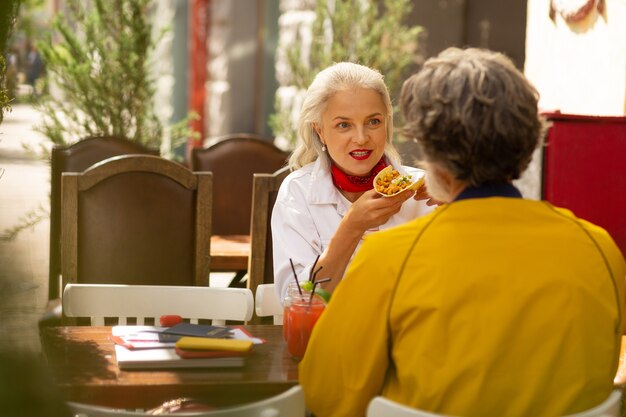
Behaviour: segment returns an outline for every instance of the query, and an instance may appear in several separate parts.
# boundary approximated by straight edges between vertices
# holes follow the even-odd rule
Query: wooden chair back
[[[272,211],[280,186],[282,182],[290,172],[288,167],[284,167],[272,174],[254,174],[253,184],[251,226],[250,230],[251,242],[251,252],[249,260],[248,275],[248,286],[255,294],[258,285],[264,284],[274,283],[273,266],[273,259],[271,225],[271,217]]]
[[[120,325],[128,325],[127,319],[134,318],[137,325],[145,325],[145,319],[152,319],[155,325],[159,325],[159,316],[176,314],[197,324],[199,320],[212,320],[213,325],[223,325],[229,320],[244,322],[252,317],[253,309],[253,295],[249,289],[187,286],[116,285],[105,284],[69,284],[65,287],[62,300],[64,318],[90,317],[92,326],[105,326],[105,318],[117,318]]]
[[[92,137],[81,140],[69,146],[56,145],[52,148],[51,155],[50,231],[49,256],[49,278],[48,299],[51,300],[60,297],[61,251],[61,176],[63,172],[82,172],[94,164],[110,157],[127,154],[144,154],[159,155],[159,150],[149,149],[127,139],[119,137],[106,137]]]
[[[62,227],[62,268],[63,288],[68,283],[170,285],[190,285],[208,286],[210,265],[212,173],[193,173],[181,165],[157,156],[125,155],[104,160],[81,173],[64,173],[62,177],[63,190]]]
[[[209,147],[192,149],[191,165],[192,171],[207,171],[213,173],[213,188],[215,197],[213,207],[213,233],[217,235],[247,235],[250,231],[253,173],[271,173],[286,165],[288,154],[274,145],[272,139],[250,134],[234,134],[218,138]]]

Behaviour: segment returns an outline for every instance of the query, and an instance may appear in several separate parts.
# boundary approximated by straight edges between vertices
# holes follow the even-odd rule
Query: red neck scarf
[[[369,174],[365,176],[354,176],[346,174],[342,171],[331,161],[331,173],[334,185],[340,190],[348,192],[362,192],[370,190],[374,188],[373,181],[376,175],[388,165],[386,163],[382,157]]]

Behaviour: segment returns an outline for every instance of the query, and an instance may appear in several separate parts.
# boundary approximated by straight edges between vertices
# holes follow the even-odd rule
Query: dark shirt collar
[[[500,184],[498,185],[484,185],[477,187],[467,187],[456,197],[454,201],[477,198],[497,197],[516,198],[523,198],[520,192],[516,187],[511,184]]]

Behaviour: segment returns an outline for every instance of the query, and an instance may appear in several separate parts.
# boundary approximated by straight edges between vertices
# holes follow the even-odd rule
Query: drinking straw
[[[299,293],[302,297],[302,292],[297,276],[293,262],[291,258],[289,258],[295,281],[296,281],[297,286]]]
[[[331,280],[331,278],[326,278],[322,279],[313,283],[313,289],[312,289],[309,301],[309,305],[310,304],[312,303],[312,299],[315,293],[316,286],[321,283],[327,282]],[[321,270],[321,267],[320,268]]]
[[[315,267],[319,259],[320,255],[318,255],[315,260],[310,270],[309,277],[309,281],[314,282],[315,279],[313,273],[315,269]]]
[[[319,267],[312,275],[311,283],[312,282],[314,285],[316,278],[317,275],[323,267],[323,265]]]

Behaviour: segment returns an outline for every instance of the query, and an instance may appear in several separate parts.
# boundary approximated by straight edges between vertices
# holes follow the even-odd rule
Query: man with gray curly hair
[[[429,214],[401,226],[367,237],[315,328],[299,370],[308,407],[317,416],[363,416],[370,400],[378,395],[411,407],[454,416],[554,416],[576,413],[602,403],[611,392],[618,363],[623,327],[625,260],[606,231],[546,202],[525,200],[511,182],[522,174],[542,136],[543,124],[538,112],[538,93],[505,55],[484,50],[450,48],[426,62],[423,68],[404,83],[400,105],[406,120],[403,133],[416,139],[422,152],[428,192],[444,204]]]

